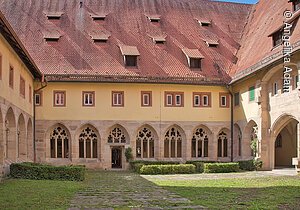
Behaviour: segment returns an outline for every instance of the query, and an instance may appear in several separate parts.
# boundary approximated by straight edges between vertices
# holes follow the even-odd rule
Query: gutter
[[[233,101],[234,103],[233,95],[232,91],[231,86],[227,86],[227,88],[230,94],[231,98],[230,100],[231,102],[230,111],[231,109],[231,121],[230,119],[231,123],[230,121],[231,126],[230,124],[231,130],[230,128],[231,142],[231,153],[230,155],[231,161],[232,163],[234,159],[233,155],[234,143],[233,139],[234,137],[234,123],[233,116],[234,118],[233,111]]]

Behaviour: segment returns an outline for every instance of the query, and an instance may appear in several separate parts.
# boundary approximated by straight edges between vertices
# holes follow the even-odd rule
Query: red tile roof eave
[[[228,84],[231,85],[246,77],[263,69],[264,68],[269,66],[277,62],[282,61],[283,61],[283,56],[282,51],[279,51],[261,60],[255,64],[248,68],[238,72],[233,78],[232,76],[232,81]],[[300,40],[292,45],[292,53],[297,53],[295,52],[300,51]]]
[[[11,37],[14,39],[18,46],[17,46],[24,54],[28,60],[30,66],[26,65],[28,68],[28,69],[35,78],[42,78],[42,74],[43,75],[33,60],[24,46],[9,23],[0,10],[0,18],[1,22],[5,25],[1,26],[7,28],[8,32],[9,32]],[[23,60],[20,55],[20,59],[26,64],[26,61]],[[18,55],[19,57],[19,53],[14,49]],[[14,48],[13,45],[12,47]]]
[[[99,75],[60,75],[56,74],[54,75],[45,75],[45,78],[47,82],[92,82],[115,83],[142,83],[155,84],[159,83],[164,84],[175,84],[198,85],[208,85],[221,86],[225,86],[229,83],[227,83],[220,79],[198,78],[193,78],[175,77],[169,78],[153,77],[125,76],[127,75],[122,76],[118,75],[119,76],[113,75],[107,75],[103,76]]]

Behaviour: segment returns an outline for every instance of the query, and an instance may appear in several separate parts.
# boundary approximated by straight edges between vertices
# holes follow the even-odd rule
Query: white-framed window
[[[165,103],[169,106],[172,106],[173,104],[173,95],[171,94],[167,94],[166,99],[167,97],[167,103]]]
[[[198,107],[201,106],[201,96],[197,94],[194,94],[194,107]]]
[[[273,95],[277,95],[278,93],[278,84],[279,83],[275,82],[273,84]]]
[[[152,95],[151,91],[142,91],[141,94],[142,101],[141,106],[152,106]]]
[[[83,106],[94,106],[95,104],[95,92],[91,91],[87,91],[85,92],[84,90],[83,95]]]
[[[36,107],[37,106],[41,106],[42,104],[42,98],[41,93],[35,93],[35,100],[34,98],[35,102]]]
[[[203,106],[209,106],[209,96],[207,95],[203,95]]]
[[[225,96],[221,96],[221,106],[226,107],[227,105],[227,99],[226,101],[227,97]]]
[[[66,104],[66,98],[65,93],[67,92],[63,91],[54,91],[54,106],[65,106]]]
[[[124,106],[124,92],[122,91],[113,91],[112,94],[112,105],[115,106]]]
[[[175,104],[177,106],[181,106],[182,104],[182,99],[181,95],[175,95],[175,101],[176,99]]]

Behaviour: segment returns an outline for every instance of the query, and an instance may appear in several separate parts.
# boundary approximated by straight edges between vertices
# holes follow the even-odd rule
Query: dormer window
[[[61,36],[59,32],[58,31],[55,31],[51,32],[45,32],[44,34],[44,38],[46,41],[47,42],[58,42],[58,40],[59,40]]]
[[[207,27],[211,25],[211,20],[205,19],[197,19],[199,24],[202,26]]]
[[[199,58],[190,58],[190,68],[201,68],[201,59]]]
[[[187,58],[188,64],[191,69],[201,69],[201,61],[204,57],[199,51],[198,49],[191,49],[186,48],[182,49],[183,52]]]
[[[160,16],[158,15],[147,15],[147,17],[150,21],[151,22],[157,23],[160,22]]]
[[[218,47],[219,43],[217,40],[206,39],[204,40],[208,47],[213,47],[214,48]]]
[[[276,47],[282,44],[282,31],[281,30],[276,32],[272,35],[273,43],[273,47]]]
[[[59,20],[63,14],[62,12],[47,12],[46,15],[48,20]]]
[[[166,41],[166,37],[164,36],[159,36],[155,37],[152,37],[154,43],[157,44],[164,44]]]
[[[98,32],[94,31],[90,33],[91,38],[94,42],[95,43],[105,43],[107,42],[109,37],[111,36],[101,31]]]
[[[120,45],[120,49],[124,59],[125,66],[128,67],[138,67],[137,58],[140,54],[136,46],[132,46]]]
[[[90,15],[94,21],[104,21],[107,15],[105,14],[90,14]]]

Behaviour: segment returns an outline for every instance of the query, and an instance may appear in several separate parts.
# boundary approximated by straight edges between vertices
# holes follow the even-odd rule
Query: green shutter
[[[253,86],[249,88],[249,101],[254,101],[255,99],[255,87]]]

